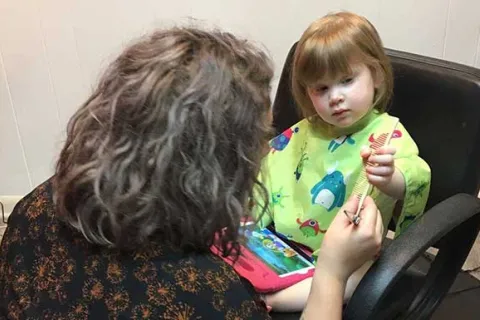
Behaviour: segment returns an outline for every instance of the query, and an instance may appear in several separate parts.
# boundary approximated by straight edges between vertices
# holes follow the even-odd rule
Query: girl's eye
[[[342,80],[342,84],[348,84],[352,82],[353,81],[353,77],[348,77],[350,78],[346,78]]]
[[[320,94],[324,93],[328,90],[328,86],[320,86],[316,88],[315,91],[315,92]]]

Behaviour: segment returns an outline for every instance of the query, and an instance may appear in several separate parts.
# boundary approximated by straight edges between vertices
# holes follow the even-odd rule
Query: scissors
[[[360,213],[363,208],[362,206],[358,213],[354,214],[350,214],[347,210],[343,210],[345,215],[346,215],[349,220],[356,226],[358,226],[361,220]]]

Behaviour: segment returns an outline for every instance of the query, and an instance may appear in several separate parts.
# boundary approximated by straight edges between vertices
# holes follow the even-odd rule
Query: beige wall
[[[387,47],[418,53],[480,67],[480,0],[282,0],[189,0],[168,1],[157,0],[0,0],[0,195],[13,194],[24,194],[51,174],[55,157],[63,138],[66,121],[78,105],[85,99],[101,68],[132,37],[152,28],[187,22],[192,18],[224,28],[264,44],[271,54],[276,64],[276,77],[278,77],[287,51],[303,30],[312,20],[332,10],[347,9],[366,15],[377,27]]]

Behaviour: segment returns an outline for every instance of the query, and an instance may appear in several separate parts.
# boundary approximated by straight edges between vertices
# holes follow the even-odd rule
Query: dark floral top
[[[130,254],[125,254],[92,245],[83,238],[82,234],[68,227],[55,217],[51,183],[48,181],[38,187],[18,204],[11,215],[0,247],[0,319],[199,319],[268,319],[268,313],[249,285],[234,272],[232,268],[213,255],[180,254],[157,243],[151,243],[149,247]]]

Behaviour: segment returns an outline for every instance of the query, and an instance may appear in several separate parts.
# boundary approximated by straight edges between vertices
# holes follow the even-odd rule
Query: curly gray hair
[[[232,248],[238,251],[238,230],[241,219],[249,214],[248,200],[252,198],[252,188],[259,186],[266,204],[268,200],[266,191],[257,179],[261,158],[271,132],[268,114],[270,105],[269,90],[273,73],[271,62],[265,53],[250,43],[225,32],[215,31],[210,32],[192,28],[174,28],[155,32],[130,46],[109,66],[92,95],[79,109],[69,121],[67,139],[57,163],[54,179],[56,208],[59,216],[81,232],[91,243],[123,249],[133,249],[155,239],[180,250],[209,250],[217,233],[223,231],[222,246],[226,253]]]

